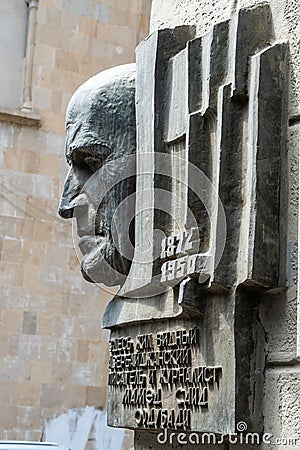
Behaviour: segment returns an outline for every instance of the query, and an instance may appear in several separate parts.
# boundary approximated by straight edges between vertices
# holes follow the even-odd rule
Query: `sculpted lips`
[[[82,236],[80,239],[78,244],[82,254],[86,255],[90,253],[96,249],[100,250],[104,245],[106,240],[105,237],[97,235],[93,236]]]

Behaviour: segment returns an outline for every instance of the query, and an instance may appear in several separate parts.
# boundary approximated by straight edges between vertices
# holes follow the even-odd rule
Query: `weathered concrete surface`
[[[274,366],[266,371],[266,387],[265,391],[264,418],[265,432],[273,435],[272,441],[274,445],[265,445],[264,450],[279,449],[293,450],[299,447],[300,435],[299,415],[300,411],[299,399],[300,391],[300,373],[299,366],[287,367],[281,367],[275,368]]]

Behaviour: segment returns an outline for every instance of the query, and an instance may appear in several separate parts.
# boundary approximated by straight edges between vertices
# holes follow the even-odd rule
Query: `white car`
[[[40,442],[20,441],[0,441],[0,450],[71,450],[56,443],[46,442]]]

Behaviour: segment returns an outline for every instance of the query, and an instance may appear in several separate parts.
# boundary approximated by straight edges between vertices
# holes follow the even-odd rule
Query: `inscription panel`
[[[130,428],[159,430],[163,429],[178,430],[194,430],[205,429],[209,422],[219,424],[216,420],[225,397],[230,397],[232,393],[223,387],[227,377],[223,367],[223,362],[215,359],[214,355],[209,355],[207,344],[201,325],[189,321],[182,323],[178,322],[171,328],[169,324],[156,324],[153,332],[154,326],[146,325],[138,327],[127,327],[125,336],[120,329],[112,332],[110,343],[109,374],[108,379],[109,393],[108,411],[109,425]]]

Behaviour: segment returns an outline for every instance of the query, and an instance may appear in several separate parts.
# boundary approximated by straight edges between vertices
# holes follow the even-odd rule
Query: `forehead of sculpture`
[[[92,77],[82,84],[73,95],[68,106],[66,116],[66,125],[73,122],[82,116],[83,117],[87,114],[96,114],[103,109],[108,109],[120,110],[128,105],[134,99],[135,91],[135,64],[126,64],[103,71]]]
[[[82,85],[78,89],[71,98],[67,111],[66,118],[66,152],[69,152],[71,148],[76,148],[84,146],[98,144],[110,147],[114,145],[116,136],[128,131],[128,127],[132,127],[135,122],[135,64],[129,64],[112,68],[98,74],[88,80]]]

